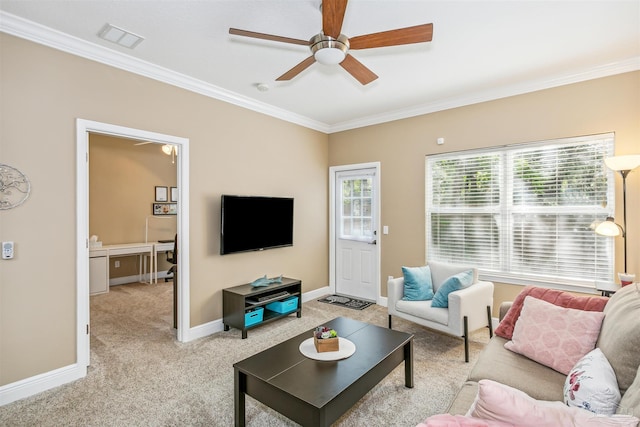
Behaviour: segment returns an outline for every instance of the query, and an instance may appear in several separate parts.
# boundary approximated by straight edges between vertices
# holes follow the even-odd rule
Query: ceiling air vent
[[[144,38],[132,33],[107,23],[101,30],[98,34],[99,37],[103,39],[117,44],[124,47],[131,49],[135,48],[136,46],[144,40]]]

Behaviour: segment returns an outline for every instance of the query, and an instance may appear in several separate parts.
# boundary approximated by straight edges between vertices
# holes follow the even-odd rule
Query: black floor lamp
[[[640,165],[640,155],[624,155],[612,157],[605,159],[606,166],[612,170],[620,172],[623,180],[623,225],[621,226],[615,222],[613,217],[609,217],[595,228],[595,232],[601,235],[608,236],[616,236],[621,235],[623,239],[624,249],[623,253],[624,257],[624,273],[627,274],[627,241],[626,206],[626,178],[629,173]]]

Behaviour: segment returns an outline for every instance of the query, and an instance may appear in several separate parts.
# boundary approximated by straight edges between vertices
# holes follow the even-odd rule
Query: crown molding
[[[523,83],[472,93],[464,96],[445,99],[370,116],[360,119],[339,123],[331,126],[328,133],[332,133],[364,127],[437,112],[475,104],[543,90],[566,85],[640,70],[640,55],[628,59],[569,73],[560,74],[549,78],[534,80]]]
[[[330,125],[289,111],[266,104],[225,89],[104,47],[69,35],[8,13],[0,11],[0,31],[43,45],[94,61],[130,72],[267,115],[327,134],[359,128],[489,101],[604,77],[640,70],[640,55],[625,60],[557,75],[550,77],[473,93],[458,97],[449,98]]]
[[[0,31],[18,37],[65,52],[149,78],[206,96],[274,117],[282,120],[325,133],[329,132],[328,125],[298,114],[266,104],[225,89],[130,56],[75,37],[5,12],[0,11]]]

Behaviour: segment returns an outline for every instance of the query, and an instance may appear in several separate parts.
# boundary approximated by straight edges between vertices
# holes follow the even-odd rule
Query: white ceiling
[[[431,43],[352,51],[352,55],[378,75],[378,79],[366,86],[361,85],[339,66],[327,66],[316,63],[289,82],[275,82],[276,78],[311,54],[307,47],[228,35],[230,27],[306,40],[319,32],[322,24],[319,0],[272,1],[220,0],[146,0],[0,0],[0,30],[174,84],[328,133],[589,79],[640,69],[640,0],[555,0],[446,1],[350,0],[341,31],[349,37],[426,23],[434,23],[434,35]],[[97,35],[107,22],[144,37],[144,41],[131,50],[100,39]],[[268,83],[270,90],[263,92],[256,90],[257,83]]]

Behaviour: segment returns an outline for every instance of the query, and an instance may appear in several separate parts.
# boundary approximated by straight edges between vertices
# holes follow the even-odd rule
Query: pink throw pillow
[[[605,313],[599,312],[586,311],[560,307],[542,300],[527,296],[524,301],[520,316],[515,326],[512,340],[505,343],[505,348],[525,356],[566,375],[583,356],[594,349]]]
[[[519,318],[523,303],[526,296],[531,296],[551,303],[558,306],[589,311],[603,311],[605,306],[608,301],[608,298],[597,296],[576,296],[562,291],[532,286],[526,286],[522,291],[515,299],[511,307],[494,332],[497,335],[507,339],[511,339],[516,322]]]
[[[416,427],[517,427],[512,424],[489,420],[484,420],[465,416],[445,414],[438,414],[428,418],[423,422],[417,425]]]
[[[583,409],[565,406],[561,401],[541,401],[532,398],[520,390],[489,380],[480,380],[478,394],[467,415],[476,418],[514,424],[519,427],[548,427],[571,426],[586,426],[601,427],[613,425],[617,427],[636,427],[639,421],[636,417],[625,415],[616,415],[609,417],[597,415]]]

